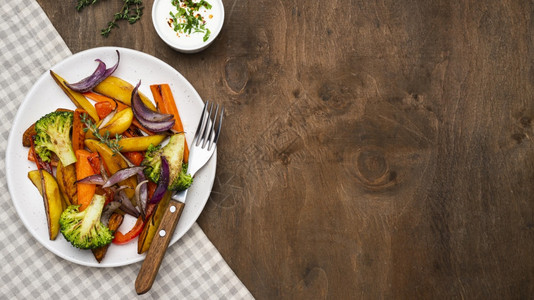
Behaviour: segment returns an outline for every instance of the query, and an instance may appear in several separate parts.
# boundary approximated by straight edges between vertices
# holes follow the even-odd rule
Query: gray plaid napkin
[[[92,299],[132,299],[135,295],[134,282],[141,263],[115,268],[93,268],[76,265],[56,256],[40,245],[30,234],[19,219],[9,195],[5,175],[5,150],[11,124],[17,110],[26,93],[41,74],[57,63],[71,54],[69,50],[35,0],[8,0],[0,6],[0,46],[2,70],[0,76],[0,145],[0,171],[1,175],[0,188],[0,255],[1,259],[0,274],[0,299],[58,299],[69,298]],[[252,299],[252,297],[196,223],[185,236],[170,248],[167,254],[174,259],[166,259],[150,292],[143,296],[158,299],[176,298],[181,299]]]

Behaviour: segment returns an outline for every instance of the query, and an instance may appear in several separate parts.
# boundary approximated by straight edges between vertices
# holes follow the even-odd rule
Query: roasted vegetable
[[[124,216],[118,213],[113,213],[110,218],[108,226],[111,231],[115,232],[123,222]],[[106,253],[109,246],[109,244],[107,245],[92,249],[92,252],[96,260],[100,263],[104,257]]]
[[[117,113],[109,120],[108,124],[104,124],[104,127],[100,128],[99,132],[101,136],[107,136],[113,137],[117,135],[117,134],[121,134],[129,128],[132,122],[133,118],[132,108],[127,108]],[[92,131],[88,130],[85,137],[87,138],[96,139],[96,138]]]
[[[147,251],[149,248],[163,217],[163,215],[170,201],[171,195],[170,191],[165,194],[163,198],[157,205],[157,207],[153,213],[149,216],[147,221],[139,237],[138,242],[138,253],[141,254]]]
[[[169,165],[169,183],[168,190],[181,191],[187,189],[192,183],[193,179],[190,175],[186,173],[186,166],[183,165],[183,157],[185,141],[185,135],[182,133],[178,133],[170,137],[168,144],[162,147],[160,145],[149,147],[145,155],[145,158],[142,164],[145,168],[144,172],[147,178],[156,183],[158,183],[161,169],[161,157],[164,155]]]
[[[97,85],[93,90],[98,93],[109,97],[117,100],[131,107],[131,97],[134,86],[122,79],[114,76],[109,76]],[[152,102],[144,95],[140,93],[140,97],[147,107],[156,112],[156,108]]]
[[[30,127],[27,128],[23,134],[22,145],[25,147],[31,147],[32,140],[35,135],[36,135],[35,124],[34,122]],[[73,110],[63,108],[59,108],[55,111],[65,111],[70,112]]]
[[[76,178],[75,163],[65,167],[59,162],[57,167],[56,174],[56,178],[59,187],[64,197],[66,204],[69,205],[77,204],[77,191]]]
[[[86,111],[96,123],[100,120],[93,105],[80,93],[74,91],[69,88],[65,85],[66,81],[61,77],[57,74],[50,70],[50,74],[59,86],[77,107],[82,109]]]
[[[150,88],[158,108],[162,113],[171,114],[175,120],[173,128],[176,132],[184,132],[183,124],[179,113],[177,107],[174,97],[170,88],[169,84],[162,84],[158,85],[150,85]],[[185,143],[184,156],[183,160],[185,164],[188,162],[189,152],[187,141]]]
[[[145,224],[143,219],[142,216],[139,216],[134,226],[130,231],[125,234],[119,231],[116,231],[115,236],[113,243],[116,244],[120,245],[125,244],[131,241],[135,238],[141,233],[143,229]]]
[[[105,197],[97,194],[95,194],[89,206],[82,212],[79,211],[79,205],[70,205],[61,215],[59,221],[61,232],[67,241],[68,240],[74,246],[81,249],[92,249],[104,246],[110,244],[114,237],[112,231],[100,221],[100,219],[105,202]]]
[[[121,148],[121,151],[125,152],[138,151],[145,151],[152,145],[158,145],[168,136],[164,135],[154,135],[150,136],[128,137],[124,137],[119,140],[118,144]]]
[[[67,166],[77,161],[72,147],[72,143],[70,137],[70,130],[72,126],[73,118],[73,112],[67,112],[55,111],[44,116],[36,122],[35,128],[36,132],[35,143],[35,148],[36,152],[43,161],[49,162],[51,153],[52,151],[56,154],[64,166]]]
[[[138,89],[141,83],[140,80],[133,90],[131,98],[131,104],[134,115],[139,122],[146,128],[153,132],[162,132],[166,131],[170,129],[174,126],[175,122],[173,115],[169,114],[164,114],[157,112],[153,111],[145,105],[142,101],[138,92]]]
[[[97,152],[98,153],[106,168],[110,175],[114,174],[120,170],[128,167],[127,163],[120,155],[116,155],[110,148],[103,143],[96,140],[90,139],[85,139],[85,146],[93,152]],[[132,198],[134,198],[135,189],[137,185],[137,181],[135,177],[131,177],[119,183],[121,185],[125,185],[130,188],[124,189],[124,193],[131,199],[135,202]],[[137,203],[132,203],[135,205]]]
[[[96,175],[89,161],[93,153],[90,152],[84,149],[80,149],[76,151],[77,162],[75,163],[76,177],[78,181],[92,175]],[[79,210],[82,211],[86,209],[90,205],[93,200],[93,196],[96,191],[96,185],[94,184],[77,182],[77,204],[80,204]]]
[[[28,177],[37,188],[43,197],[49,232],[49,236],[50,240],[54,240],[56,238],[59,231],[59,224],[60,216],[64,208],[64,204],[62,196],[55,178],[48,172],[44,170],[33,170],[28,173]]]
[[[87,92],[91,90],[102,81],[107,77],[111,75],[117,68],[119,64],[120,60],[120,55],[118,50],[116,50],[118,59],[115,65],[110,68],[106,69],[106,64],[99,59],[95,59],[99,63],[95,71],[89,76],[76,83],[71,84],[67,83],[64,84],[72,90],[80,93]]]

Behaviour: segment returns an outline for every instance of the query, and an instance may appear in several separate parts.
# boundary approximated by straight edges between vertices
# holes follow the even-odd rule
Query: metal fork
[[[157,274],[167,248],[171,239],[184,207],[188,189],[179,193],[173,195],[164,214],[161,222],[157,230],[138,275],[135,284],[137,294],[143,294],[150,290]],[[222,106],[211,104],[207,101],[204,107],[193,141],[190,146],[190,150],[188,166],[188,173],[194,176],[209,160],[215,151],[222,126],[222,121],[224,109]]]

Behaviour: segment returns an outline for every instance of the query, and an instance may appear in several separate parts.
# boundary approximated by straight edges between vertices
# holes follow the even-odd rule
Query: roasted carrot
[[[82,121],[81,120],[82,114],[86,113],[85,110],[81,109],[76,109],[74,112],[73,116],[72,139],[72,145],[73,149],[75,152],[79,149],[84,149],[84,142],[85,138],[84,125]]]
[[[165,105],[162,98],[160,85],[150,85],[150,88],[156,105],[160,112],[165,113],[166,109],[165,110]]]
[[[75,165],[76,171],[76,175],[77,181],[91,175],[94,175],[95,173],[89,161],[89,157],[91,157],[91,153],[88,151],[83,149],[79,149],[75,152],[77,160]],[[80,207],[80,211],[82,211],[90,204],[96,189],[96,184],[78,183],[77,186],[78,202],[81,206]]]
[[[167,84],[161,84],[160,87],[162,97],[165,104],[166,109],[167,113],[172,114],[173,114],[176,122],[175,123],[174,129],[180,132],[183,132],[184,130],[182,122],[171,90],[169,85]]]
[[[173,129],[179,132],[183,132],[184,128],[171,90],[169,84],[162,84],[158,85],[151,85],[150,88],[157,106],[162,113],[171,114],[174,116],[175,122]],[[184,152],[184,162],[188,162],[189,152],[188,146],[186,141]]]
[[[123,137],[128,137],[128,138],[132,137],[136,137],[139,136],[136,131],[136,127],[134,126],[130,126],[126,131],[122,133]]]

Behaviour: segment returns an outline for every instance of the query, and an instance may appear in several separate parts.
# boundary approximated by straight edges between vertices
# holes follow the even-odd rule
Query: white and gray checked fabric
[[[0,73],[0,175],[0,299],[132,299],[137,296],[134,289],[134,282],[141,263],[115,268],[94,268],[77,265],[58,257],[40,245],[30,234],[19,219],[10,197],[5,176],[5,152],[8,135],[15,114],[26,93],[41,74],[64,58],[72,54],[35,0],[8,0],[0,5],[0,65],[2,69]],[[150,292],[139,298],[170,299],[247,299],[253,298],[196,223],[185,236],[168,250],[167,256],[174,259],[165,259],[158,276]]]

